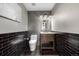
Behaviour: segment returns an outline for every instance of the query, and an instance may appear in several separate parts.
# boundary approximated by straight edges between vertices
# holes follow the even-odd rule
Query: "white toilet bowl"
[[[36,47],[37,39],[37,35],[31,35],[31,37],[29,38],[31,38],[29,42],[30,47],[30,51],[35,51]]]

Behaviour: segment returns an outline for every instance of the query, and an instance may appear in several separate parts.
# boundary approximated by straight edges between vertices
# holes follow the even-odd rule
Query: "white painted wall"
[[[10,20],[7,20],[7,19],[0,17],[0,35],[1,33],[9,33],[10,32],[28,31],[28,15],[27,15],[27,11],[22,4],[17,4],[17,5],[15,3],[9,4],[7,5],[7,3],[6,3],[6,7],[9,5],[10,7],[9,7],[10,9],[13,8],[14,10],[10,10],[10,12],[12,12],[12,13],[15,11],[16,12],[18,13],[14,15],[9,15],[10,17],[14,17],[17,16],[18,20],[20,20],[21,21],[21,23],[18,23]],[[22,9],[20,11],[18,9]],[[7,15],[8,13],[7,14],[5,13],[4,15],[5,16],[5,14]],[[14,9],[14,7],[17,7]],[[7,9],[7,8],[4,8],[4,9]],[[16,6],[18,5],[19,7]],[[20,14],[20,16],[18,16]],[[0,4],[1,5],[1,4]],[[12,6],[12,7],[11,7]],[[1,8],[0,8],[1,9]],[[9,10],[9,9],[8,10]],[[4,11],[5,12],[5,11]],[[15,19],[14,20],[15,20]]]
[[[18,5],[22,8],[22,24],[25,29],[23,30],[28,31],[28,13],[26,8],[21,4]]]
[[[0,15],[3,16],[7,17],[14,20],[21,21],[21,15],[22,11],[21,13],[22,10],[18,4],[16,3],[0,3]]]
[[[4,33],[17,32],[25,30],[24,29],[24,28],[21,23],[19,23],[9,20],[5,19],[0,17],[0,33]]]
[[[53,22],[54,20],[53,24],[52,31],[57,31],[64,32],[75,33],[79,33],[79,3],[63,3],[61,4],[57,4],[53,10],[52,11],[53,20],[52,18]]]

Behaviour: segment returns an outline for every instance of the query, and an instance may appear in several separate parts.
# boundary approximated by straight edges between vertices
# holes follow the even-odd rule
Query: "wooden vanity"
[[[55,44],[54,39],[54,33],[48,32],[42,32],[40,35],[40,54],[43,55],[53,55],[55,50],[54,48]]]

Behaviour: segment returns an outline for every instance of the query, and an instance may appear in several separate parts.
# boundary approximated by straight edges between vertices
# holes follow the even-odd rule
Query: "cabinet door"
[[[59,55],[63,55],[63,45],[64,47],[63,43],[64,37],[63,39],[63,34],[56,34],[55,38],[56,36],[55,42],[56,46],[55,47]]]
[[[0,6],[0,15],[14,20],[21,21],[21,9],[19,5],[14,3],[1,3]]]

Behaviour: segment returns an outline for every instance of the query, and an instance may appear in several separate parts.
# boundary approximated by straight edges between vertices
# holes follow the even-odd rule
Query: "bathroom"
[[[79,15],[78,17],[79,13],[79,3],[0,3],[0,56],[79,56],[79,26],[78,27],[79,23]]]

